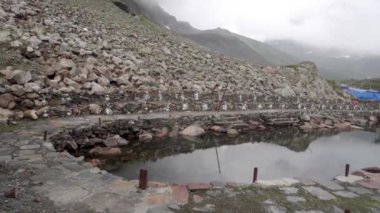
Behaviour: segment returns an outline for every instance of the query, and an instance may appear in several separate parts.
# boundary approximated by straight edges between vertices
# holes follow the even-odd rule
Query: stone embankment
[[[308,114],[305,112],[276,112],[256,111],[255,113],[247,114],[241,114],[238,112],[234,112],[230,115],[206,114],[202,116],[184,116],[178,117],[172,116],[168,119],[152,119],[120,120],[112,122],[102,122],[92,126],[84,125],[72,129],[68,129],[59,134],[55,135],[51,139],[54,143],[55,148],[59,151],[68,151],[74,155],[84,155],[89,162],[96,166],[104,167],[107,158],[116,158],[128,155],[127,159],[131,160],[132,156],[140,156],[140,152],[148,152],[150,151],[154,153],[165,150],[165,146],[159,146],[158,142],[163,141],[167,138],[174,138],[178,137],[187,138],[194,138],[209,134],[226,135],[230,137],[234,137],[255,132],[259,132],[263,135],[267,132],[278,130],[282,128],[295,129],[299,132],[310,132],[314,133],[348,131],[355,129],[370,129],[375,130],[375,127],[379,125],[377,114],[365,112],[356,115],[347,113],[337,114],[332,113],[324,115],[318,114]],[[153,148],[149,147],[151,143]]]

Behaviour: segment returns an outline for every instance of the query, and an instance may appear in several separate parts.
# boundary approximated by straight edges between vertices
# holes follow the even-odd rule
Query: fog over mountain
[[[312,45],[327,49],[334,48],[343,50],[347,52],[365,55],[380,55],[380,28],[377,26],[380,22],[380,1],[376,0],[362,0],[358,1],[336,0],[289,0],[285,1],[281,0],[233,0],[157,0],[158,3],[169,13],[175,16],[179,20],[188,22],[198,29],[211,29],[219,27],[227,29],[231,31],[260,41],[271,40],[295,40],[301,44]]]
[[[266,65],[281,65],[301,62],[306,60],[315,62],[325,78],[338,80],[345,79],[359,79],[380,77],[380,31],[375,23],[380,23],[380,1],[368,0],[351,2],[339,0],[332,1],[322,0],[301,1],[297,0],[282,1],[270,0],[263,2],[255,0],[250,1],[240,0],[232,1],[228,0],[210,1],[191,0],[122,0],[135,12],[146,17],[162,26],[213,50],[234,57],[251,61],[257,64]]]

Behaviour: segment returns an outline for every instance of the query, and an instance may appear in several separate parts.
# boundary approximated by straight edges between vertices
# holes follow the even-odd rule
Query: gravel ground
[[[24,169],[19,166],[12,166],[0,163],[0,212],[5,213],[42,213],[71,212],[89,212],[86,208],[78,206],[67,208],[62,209],[57,207],[50,201],[46,198],[37,195],[32,192],[30,188],[39,183],[30,181],[29,179],[33,172],[32,170]],[[4,193],[14,188],[15,187],[17,188],[18,194],[15,198],[9,198],[5,197]]]

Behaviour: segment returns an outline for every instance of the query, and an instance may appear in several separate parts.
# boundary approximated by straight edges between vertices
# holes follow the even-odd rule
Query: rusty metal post
[[[346,164],[345,171],[345,176],[348,177],[349,175],[350,165],[348,164]]]
[[[49,132],[45,131],[44,132],[43,140],[46,141],[47,141],[47,133]]]
[[[147,189],[148,177],[148,171],[143,169],[140,170],[139,181],[139,189],[145,190]]]
[[[103,124],[102,123],[102,118],[100,117],[99,116],[98,121],[99,125]]]
[[[256,167],[254,168],[253,179],[253,183],[256,183],[258,175],[258,168]]]

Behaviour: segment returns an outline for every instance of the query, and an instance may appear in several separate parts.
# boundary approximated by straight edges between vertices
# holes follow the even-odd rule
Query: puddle
[[[259,179],[274,179],[286,177],[300,177],[324,180],[329,180],[338,174],[342,174],[346,163],[350,164],[352,170],[370,166],[376,166],[380,164],[379,152],[380,154],[380,144],[375,143],[376,134],[371,132],[354,131],[346,132],[331,136],[319,136],[303,134],[288,138],[284,135],[277,133],[270,139],[266,137],[258,139],[247,136],[242,138],[210,137],[196,140],[194,146],[189,149],[188,153],[176,154],[165,154],[153,160],[129,162],[124,163],[115,168],[110,172],[128,179],[137,179],[139,169],[143,168],[149,170],[149,180],[176,183],[223,181],[251,183],[254,166],[259,168]],[[183,147],[188,141],[178,137],[177,141],[168,141],[165,146],[172,150],[177,150],[179,146]],[[215,144],[215,142],[222,145],[214,146],[205,144]],[[250,141],[266,141],[260,143]]]

